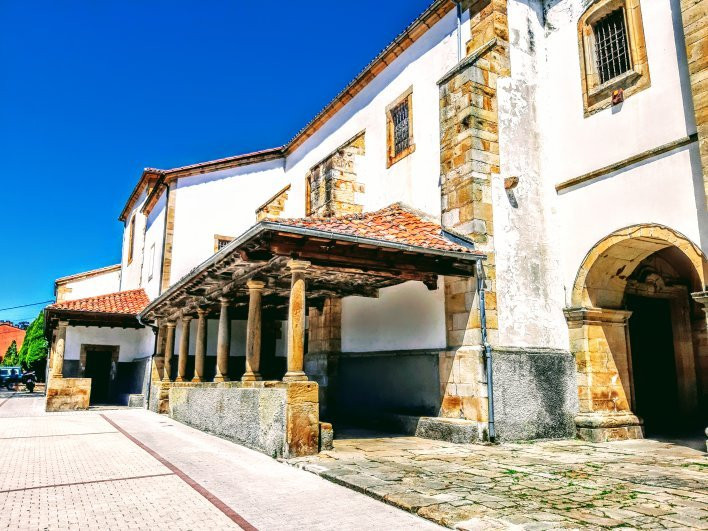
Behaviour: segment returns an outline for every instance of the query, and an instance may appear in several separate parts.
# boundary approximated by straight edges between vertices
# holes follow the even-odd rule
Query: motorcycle
[[[22,377],[22,381],[24,384],[28,392],[33,393],[37,379],[35,371],[29,371],[24,373]]]

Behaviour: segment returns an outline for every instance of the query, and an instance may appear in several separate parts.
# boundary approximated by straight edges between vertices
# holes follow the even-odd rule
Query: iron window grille
[[[594,28],[597,69],[600,77],[600,83],[603,84],[630,70],[631,63],[628,45],[627,30],[625,20],[624,8],[620,8],[607,15],[595,24]]]
[[[217,244],[217,251],[219,251],[226,247],[231,241],[230,239],[218,239]]]
[[[408,101],[404,101],[397,105],[390,111],[394,129],[393,133],[394,139],[394,156],[400,154],[410,146],[409,112]]]

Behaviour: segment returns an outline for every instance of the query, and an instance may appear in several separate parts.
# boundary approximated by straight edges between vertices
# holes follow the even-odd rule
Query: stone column
[[[290,260],[288,266],[292,273],[291,288],[288,313],[287,362],[287,372],[282,381],[305,381],[307,377],[303,370],[305,333],[306,307],[306,293],[304,273],[311,263],[304,261]]]
[[[171,377],[171,363],[174,352],[174,346],[176,322],[172,321],[166,322],[166,334],[164,358],[163,381],[169,382]]]
[[[206,310],[202,309],[197,310],[198,317],[196,337],[194,375],[192,382],[204,382],[204,367],[207,344],[207,325]]]
[[[178,374],[175,382],[182,382],[186,381],[186,373],[189,350],[190,326],[192,318],[191,316],[184,316],[182,319],[182,331],[180,339],[178,363]]]
[[[66,332],[68,325],[68,321],[59,321],[57,329],[54,353],[54,358],[52,364],[52,377],[57,378],[63,378],[63,365],[65,348]]]
[[[218,332],[216,356],[216,373],[214,378],[214,382],[220,382],[229,381],[228,372],[228,362],[230,347],[231,325],[229,317],[229,300],[223,297],[219,299],[221,304]]]
[[[261,311],[262,291],[266,284],[262,281],[250,280],[247,284],[249,291],[249,306],[247,327],[246,348],[246,359],[245,372],[241,379],[244,381],[258,381],[262,379],[260,373],[261,341],[261,330],[262,326]]]

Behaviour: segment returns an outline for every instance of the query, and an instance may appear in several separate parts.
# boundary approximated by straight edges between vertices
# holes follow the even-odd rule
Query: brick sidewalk
[[[446,526],[467,529],[506,529],[515,525],[525,529],[590,528],[624,527],[654,529],[673,528],[708,529],[708,460],[705,453],[680,446],[648,440],[593,444],[572,440],[539,442],[528,444],[505,444],[497,446],[463,445],[407,437],[378,439],[355,439],[335,441],[335,450],[315,456],[289,460],[291,464]]]
[[[143,410],[127,409],[45,414],[41,397],[0,394],[0,529],[239,529],[375,529],[438,529],[432,523],[278,462],[266,456]]]

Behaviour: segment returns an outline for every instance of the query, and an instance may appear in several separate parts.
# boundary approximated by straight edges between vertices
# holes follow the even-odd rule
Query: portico
[[[175,400],[190,400],[197,404],[197,389],[210,390],[211,395],[256,395],[255,401],[275,389],[284,389],[293,400],[303,394],[308,395],[308,412],[288,401],[284,416],[287,430],[318,424],[320,408],[326,407],[329,386],[326,355],[317,370],[306,370],[305,362],[310,342],[336,349],[338,329],[319,322],[332,312],[340,298],[350,296],[377,297],[380,289],[411,281],[419,281],[432,290],[438,289],[438,276],[472,277],[476,262],[484,257],[470,242],[455,234],[447,233],[437,224],[395,205],[387,215],[401,218],[398,225],[385,224],[379,229],[366,214],[345,221],[340,218],[269,221],[260,222],[155,300],[141,314],[140,319],[161,331],[153,364],[153,382],[150,402],[154,410],[175,414]],[[272,364],[276,340],[285,344],[285,363],[274,372]],[[246,324],[243,346],[234,356],[232,333],[244,335],[242,330],[233,324],[238,321]],[[189,372],[190,330],[192,320],[196,320],[196,336],[193,347],[193,370]],[[206,355],[209,350],[207,328],[217,322],[216,347],[211,345],[212,356]],[[178,371],[173,370],[175,330],[179,327]],[[271,366],[266,377],[262,373],[262,361]],[[214,376],[209,382],[204,374],[213,367]],[[281,337],[275,338],[272,330],[282,328]],[[314,448],[304,443],[305,452],[318,450]],[[176,414],[185,414],[181,403]],[[357,218],[366,222],[357,227]]]

